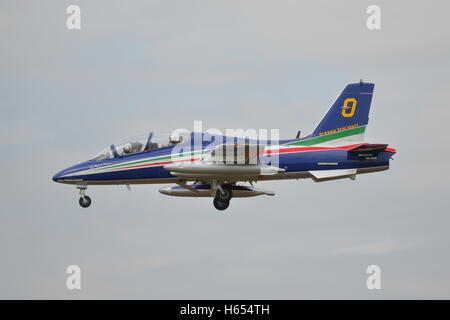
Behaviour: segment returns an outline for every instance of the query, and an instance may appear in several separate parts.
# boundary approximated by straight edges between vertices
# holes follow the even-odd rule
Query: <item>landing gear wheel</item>
[[[214,207],[218,210],[222,211],[228,208],[230,201],[228,200],[224,200],[226,201],[221,200],[216,197],[215,197],[213,201]]]
[[[222,188],[222,192],[219,188],[218,190],[217,188],[216,195],[215,199],[216,198],[223,202],[229,202],[232,196],[232,191],[226,188]]]
[[[90,197],[85,195],[85,196],[80,197],[79,202],[80,206],[84,208],[86,208],[90,206],[92,202]]]

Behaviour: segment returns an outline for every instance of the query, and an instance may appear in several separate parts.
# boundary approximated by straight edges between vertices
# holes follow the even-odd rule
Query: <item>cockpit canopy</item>
[[[96,155],[91,160],[99,161],[109,159],[145,152],[169,146],[172,146],[187,140],[189,136],[189,133],[184,133],[180,134],[174,133],[163,133],[149,132],[151,133],[136,136],[129,138],[120,140],[117,144],[112,144]]]

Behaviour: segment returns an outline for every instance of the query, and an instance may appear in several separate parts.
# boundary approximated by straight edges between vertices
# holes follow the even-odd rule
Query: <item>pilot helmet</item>
[[[182,137],[177,134],[171,134],[169,137],[169,142],[172,143],[177,143],[181,142],[182,138]]]
[[[125,153],[130,153],[132,151],[132,147],[131,143],[128,143],[124,145],[123,150]]]

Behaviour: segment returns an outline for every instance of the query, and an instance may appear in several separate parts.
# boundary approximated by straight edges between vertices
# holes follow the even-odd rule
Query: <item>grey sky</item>
[[[0,298],[432,298],[450,298],[449,172],[447,168],[450,88],[450,46],[448,14],[450,7],[449,1],[263,1],[6,1],[0,1],[0,117],[1,149]],[[56,171],[92,156],[115,139],[151,130],[192,128],[194,120],[202,120],[207,128],[280,128],[282,138],[294,137],[299,128],[305,134],[311,131],[346,84],[362,79],[376,83],[366,140],[376,143],[388,143],[399,150],[389,171],[346,180],[316,184],[311,181],[265,182],[257,186],[276,191],[276,196],[234,200],[224,215],[214,210],[211,199],[170,198],[157,193],[159,186],[137,186],[129,193],[125,187],[92,187],[87,190],[94,203],[87,211],[79,207],[76,188],[54,183],[50,178]],[[82,290],[75,292],[65,289],[65,268],[74,263],[82,268]],[[367,291],[365,270],[370,263],[382,267],[382,291]],[[82,31],[67,31],[65,22],[67,5],[78,4],[82,11]],[[382,31],[369,31],[366,27],[367,5],[378,4],[382,12]]]

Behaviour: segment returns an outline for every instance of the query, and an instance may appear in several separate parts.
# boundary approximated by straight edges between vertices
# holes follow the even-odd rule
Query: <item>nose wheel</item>
[[[228,208],[232,197],[232,193],[230,189],[222,187],[223,186],[218,186],[215,197],[214,196],[213,204],[216,209],[222,211]]]
[[[228,208],[230,201],[228,200],[221,200],[216,197],[215,197],[213,201],[213,204],[216,209],[222,211]]]
[[[85,185],[78,185],[77,188],[79,191],[80,196],[79,203],[81,207],[86,208],[90,206],[92,202],[91,198],[89,196],[85,195],[85,190],[86,192],[87,186]]]
[[[90,206],[92,201],[90,197],[86,195],[85,195],[81,197],[80,196],[79,202],[80,206],[84,208],[86,208]]]

